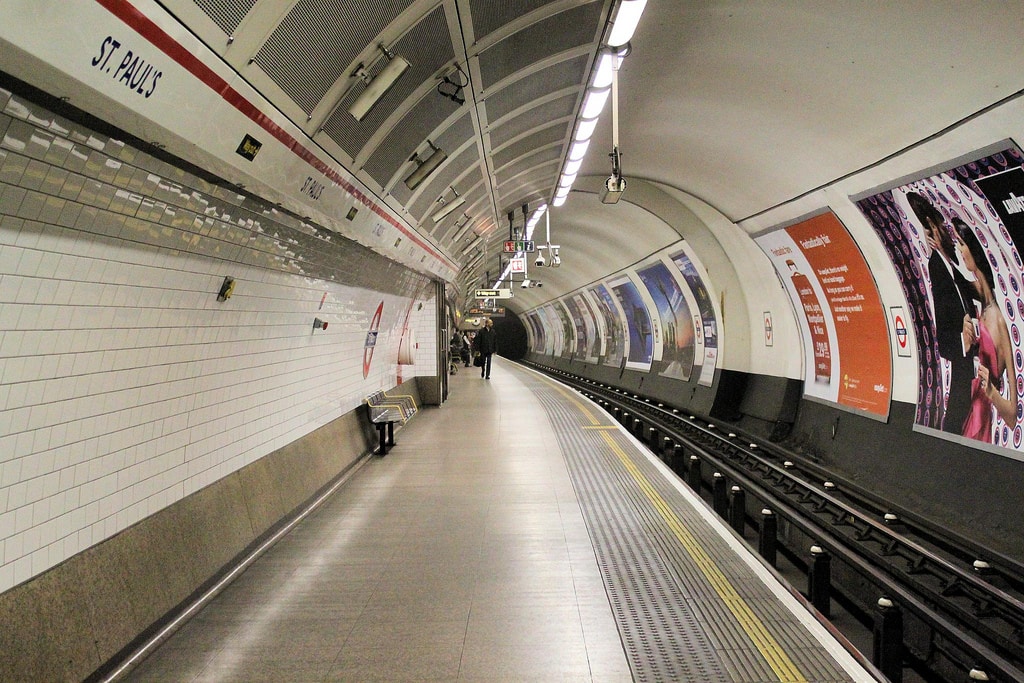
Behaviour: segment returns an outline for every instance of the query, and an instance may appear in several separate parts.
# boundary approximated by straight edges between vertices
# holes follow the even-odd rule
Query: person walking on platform
[[[462,357],[465,367],[470,367],[472,358],[472,341],[466,332],[459,332],[462,337]]]
[[[477,333],[475,339],[475,350],[481,355],[481,378],[490,379],[491,360],[492,356],[496,351],[496,338],[493,328],[493,319],[487,318],[485,324]]]

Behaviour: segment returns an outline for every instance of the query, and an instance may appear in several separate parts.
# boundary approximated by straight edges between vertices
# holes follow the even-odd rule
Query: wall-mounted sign
[[[892,324],[894,337],[896,344],[898,356],[903,357],[910,357],[911,353],[909,345],[909,337],[906,314],[903,307],[890,307],[890,316]]]
[[[475,298],[482,299],[501,299],[512,298],[512,290],[508,288],[501,288],[499,289],[479,289],[475,290]]]
[[[535,241],[531,240],[510,240],[503,243],[503,253],[517,253],[521,252],[526,253],[534,253],[536,250],[535,245]]]
[[[236,153],[250,161],[254,160],[256,156],[262,147],[262,143],[257,140],[250,135],[246,134],[236,150]]]

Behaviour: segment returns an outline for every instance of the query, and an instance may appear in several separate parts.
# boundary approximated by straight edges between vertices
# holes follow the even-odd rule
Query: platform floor
[[[397,445],[387,456],[368,459],[331,495],[148,657],[117,680],[144,681],[580,681],[872,681],[870,677],[682,483],[596,407],[546,378],[496,357],[491,380],[481,379],[476,368],[465,368],[452,378],[450,398],[443,407],[424,409],[396,435]]]

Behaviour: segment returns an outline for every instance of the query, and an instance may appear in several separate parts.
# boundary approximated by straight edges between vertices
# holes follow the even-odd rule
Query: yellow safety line
[[[554,389],[579,409],[591,423],[582,428],[598,430],[604,439],[658,511],[752,642],[781,681],[796,683],[806,683],[807,679],[763,623],[755,614],[700,544],[610,435],[610,430],[618,430],[618,425],[602,425],[586,406],[559,384],[541,375]]]
[[[610,435],[602,431],[602,436],[650,500],[725,604],[758,650],[781,681],[802,682],[806,680],[796,665],[751,609],[700,544]]]

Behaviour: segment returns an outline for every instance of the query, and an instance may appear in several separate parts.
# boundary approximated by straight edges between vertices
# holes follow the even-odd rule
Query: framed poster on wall
[[[991,147],[852,198],[880,238],[900,280],[907,301],[919,357],[918,394],[915,428],[1023,460],[1022,430],[1024,383],[1024,348],[1021,340],[1024,315],[1024,262],[1021,257],[1024,232],[1024,156],[1012,141],[1004,141]]]
[[[887,320],[877,288],[861,252],[841,221],[832,212],[825,212],[772,230],[754,238],[772,262],[797,313],[804,351],[804,396],[824,401],[883,420],[888,418],[891,390],[892,369]]]

